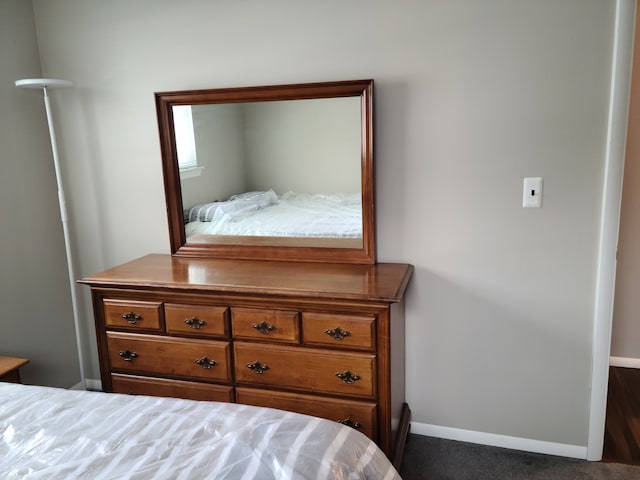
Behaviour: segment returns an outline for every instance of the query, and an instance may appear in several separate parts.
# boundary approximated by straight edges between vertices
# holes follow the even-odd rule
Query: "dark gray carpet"
[[[496,480],[501,479],[518,480],[522,479],[543,480],[640,480],[640,466],[633,466],[611,463],[593,462],[511,450],[410,434],[406,446],[400,474],[404,480]]]

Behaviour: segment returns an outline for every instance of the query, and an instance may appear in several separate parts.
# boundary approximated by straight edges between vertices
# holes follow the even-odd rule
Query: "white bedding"
[[[67,390],[5,383],[0,383],[0,479],[234,479],[284,480],[289,479],[353,479],[400,480],[399,476],[388,460],[373,442],[353,429],[334,422],[278,410],[224,403]]]
[[[307,194],[295,192],[287,192],[271,202],[259,204],[256,208],[250,208],[251,204],[242,200],[242,204],[237,208],[233,200],[194,207],[185,215],[187,219],[193,218],[194,209],[211,209],[210,221],[191,221],[185,225],[186,237],[201,234],[255,236],[315,237],[342,238],[362,238],[362,211],[360,194]]]

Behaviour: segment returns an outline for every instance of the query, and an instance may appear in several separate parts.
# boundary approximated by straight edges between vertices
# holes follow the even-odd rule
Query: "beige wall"
[[[627,137],[627,148],[625,161],[619,241],[618,248],[615,301],[612,331],[611,356],[634,360],[623,360],[622,364],[635,363],[640,357],[640,296],[638,292],[640,284],[640,35],[636,34],[630,103],[629,121]],[[636,19],[636,33],[640,24],[640,14]]]
[[[55,177],[42,91],[15,88],[16,79],[40,77],[40,67],[32,4],[22,0],[0,0],[0,146],[0,221],[2,225],[0,237],[0,355],[10,355],[29,358],[31,363],[21,369],[23,382],[68,387],[80,382],[62,227],[58,206]]]
[[[71,178],[70,201],[79,245],[81,274],[88,274],[149,252],[169,252],[153,91],[366,78],[375,79],[377,244],[379,261],[408,261],[417,267],[407,301],[407,395],[416,423],[575,445],[586,445],[591,365],[595,269],[604,157],[615,2],[596,0],[504,0],[400,1],[372,0],[308,2],[292,0],[226,2],[198,0],[172,1],[34,0],[43,73],[72,79],[78,87],[59,95],[65,167]],[[543,209],[521,209],[522,177],[544,176]],[[94,351],[89,372],[99,375]]]
[[[334,99],[318,99],[299,101],[250,103],[244,106],[245,125],[249,134],[245,137],[248,184],[252,190],[266,190],[271,188],[280,195],[290,191],[310,193],[361,192],[361,106],[359,97]]]
[[[243,117],[241,106],[233,104],[216,105],[214,109],[209,106],[194,106],[192,109],[197,157],[199,166],[204,167],[199,176],[181,180],[182,199],[184,208],[189,208],[199,204],[225,200],[230,196],[245,190],[246,184],[246,174],[244,146],[244,141],[242,133]]]

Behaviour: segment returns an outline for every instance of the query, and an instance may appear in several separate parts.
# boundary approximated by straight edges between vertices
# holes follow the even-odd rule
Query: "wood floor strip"
[[[605,429],[603,461],[636,465],[640,465],[640,369],[617,367],[610,367],[609,384]]]

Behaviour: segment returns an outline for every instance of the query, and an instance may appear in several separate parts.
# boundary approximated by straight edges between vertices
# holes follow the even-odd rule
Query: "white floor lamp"
[[[86,391],[86,382],[84,369],[82,340],[82,333],[80,327],[76,290],[75,277],[69,231],[67,211],[62,178],[62,174],[59,162],[55,132],[50,109],[50,104],[48,94],[48,88],[65,87],[73,86],[72,82],[65,80],[41,78],[33,78],[31,79],[23,79],[15,81],[15,85],[20,88],[42,89],[44,94],[44,100],[49,130],[58,190],[58,194],[60,211],[63,228],[66,253],[74,323],[82,389]]]

